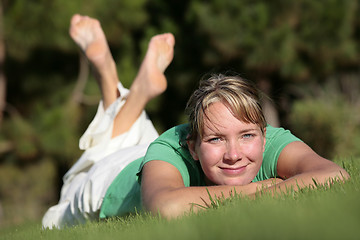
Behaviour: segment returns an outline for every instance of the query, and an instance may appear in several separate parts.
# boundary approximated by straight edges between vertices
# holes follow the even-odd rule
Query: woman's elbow
[[[160,195],[161,196],[152,197],[151,199],[147,200],[143,200],[143,205],[145,209],[145,210],[150,212],[154,215],[159,215],[164,218],[169,219],[177,218],[178,217],[184,214],[185,210],[179,202],[175,199],[173,199],[165,198]]]
[[[345,181],[349,179],[350,178],[350,174],[344,169],[338,165],[336,164],[335,164],[330,168],[329,168],[326,170],[327,174],[327,179],[330,181]]]
[[[345,169],[341,168],[340,169],[338,172],[338,177],[342,180],[344,181],[350,179],[350,175]]]

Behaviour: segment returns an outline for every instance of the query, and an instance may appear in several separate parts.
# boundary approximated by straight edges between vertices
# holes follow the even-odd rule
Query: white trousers
[[[117,175],[131,162],[144,155],[149,144],[159,136],[156,130],[144,111],[128,131],[114,138],[111,138],[113,127],[114,119],[117,114],[125,102],[129,91],[119,83],[118,88],[120,92],[120,97],[110,106],[104,111],[102,100],[100,101],[96,115],[83,135],[80,139],[79,144],[80,149],[86,150],[79,159],[63,177],[63,184],[60,197],[58,204],[48,209],[42,220],[43,228],[61,228],[87,222],[85,221],[98,219],[103,198],[109,186]]]

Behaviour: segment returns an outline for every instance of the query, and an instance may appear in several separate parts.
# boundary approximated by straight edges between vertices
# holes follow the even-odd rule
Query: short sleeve
[[[164,161],[171,164],[178,169],[183,179],[184,184],[186,187],[204,185],[203,181],[202,172],[198,162],[194,161],[187,147],[186,142],[186,137],[188,133],[188,124],[183,124],[170,129],[164,133],[152,143],[150,145],[140,166],[138,174],[140,183],[141,181],[141,173],[143,166],[147,163],[151,161],[156,160]]]
[[[179,171],[183,179],[185,187],[186,186],[190,186],[190,178],[188,170],[186,164],[182,159],[180,153],[173,148],[167,144],[162,142],[157,141],[157,142],[152,143],[149,147],[141,165],[139,171],[140,173],[142,169],[145,164],[146,163],[153,160],[157,160],[164,161],[171,164],[176,167]]]
[[[266,141],[265,150],[263,154],[263,162],[261,167],[258,173],[253,182],[265,180],[271,178],[277,177],[277,163],[279,156],[281,152],[289,143],[297,141],[302,141],[295,136],[288,130],[281,128],[275,128],[269,125],[268,125],[266,129]]]

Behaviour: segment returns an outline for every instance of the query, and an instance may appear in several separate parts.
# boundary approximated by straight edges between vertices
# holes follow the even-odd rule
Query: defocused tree
[[[354,34],[357,16],[358,0],[336,0],[317,2],[306,0],[302,0],[294,2],[281,0],[273,1],[228,0],[220,1],[199,1],[192,1],[192,12],[197,21],[199,29],[207,36],[214,47],[215,53],[207,53],[205,61],[217,64],[225,59],[244,59],[247,67],[257,69],[264,74],[268,74],[278,70],[283,77],[290,77],[296,79],[307,79],[312,69],[320,75],[333,71],[336,64],[358,61],[358,56]],[[313,63],[318,63],[315,68]]]
[[[6,103],[6,77],[4,72],[5,54],[4,32],[3,17],[3,9],[2,2],[0,2],[0,128],[1,126],[3,117],[3,113],[5,109]]]
[[[193,18],[196,18],[197,28],[206,35],[213,48],[205,50],[203,61],[211,65],[223,65],[227,63],[236,65],[248,72],[252,72],[251,76],[263,86],[266,93],[271,94],[275,87],[280,86],[285,90],[285,82],[295,83],[301,81],[323,81],[326,75],[333,74],[339,66],[348,65],[354,65],[359,63],[359,58],[357,46],[354,40],[355,23],[357,16],[358,0],[344,0],[314,1],[309,0],[289,1],[278,0],[274,1],[228,0],[220,0],[206,1],[198,0],[192,2],[191,12]],[[275,93],[279,95],[279,89],[275,88]]]

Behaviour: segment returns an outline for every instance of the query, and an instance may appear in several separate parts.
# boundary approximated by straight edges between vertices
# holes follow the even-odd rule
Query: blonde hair
[[[221,74],[213,75],[209,78],[203,78],[200,82],[198,89],[194,91],[187,103],[186,112],[188,116],[190,127],[190,132],[187,140],[195,140],[199,134],[202,137],[204,122],[204,117],[206,117],[205,111],[212,103],[220,101],[225,104],[236,118],[243,122],[257,124],[263,133],[264,129],[266,126],[266,122],[260,102],[259,91],[253,83],[238,76],[228,76]]]

